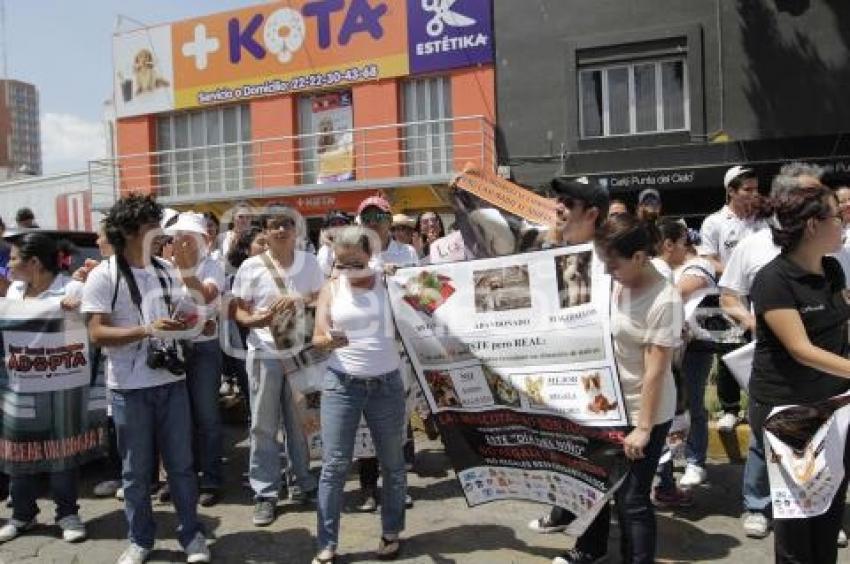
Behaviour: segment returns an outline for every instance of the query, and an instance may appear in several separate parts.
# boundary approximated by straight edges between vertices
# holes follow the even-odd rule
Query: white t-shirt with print
[[[231,295],[242,300],[250,307],[258,311],[267,309],[282,296],[272,274],[267,267],[261,255],[247,259],[241,266],[235,277]],[[320,290],[324,282],[324,276],[315,256],[310,253],[296,250],[293,263],[288,269],[279,269],[280,277],[290,294],[307,298]],[[249,350],[261,350],[272,352],[277,350],[269,327],[251,328],[247,342]]]
[[[734,249],[744,238],[767,227],[766,221],[760,219],[746,218],[740,218],[727,205],[720,210],[705,218],[700,230],[701,244],[698,251],[701,256],[717,255],[724,266],[727,264]]]
[[[632,425],[637,425],[639,421],[645,369],[645,347],[651,344],[672,348],[680,347],[683,325],[683,306],[678,291],[666,279],[659,279],[657,283],[637,295],[615,282],[612,295],[611,314],[611,324],[613,347],[629,419]],[[676,408],[676,389],[671,368],[668,366],[662,380],[656,412],[652,419],[652,424],[656,425],[672,419]]]
[[[419,258],[414,248],[410,245],[400,243],[392,239],[387,248],[370,260],[369,266],[376,270],[386,265],[392,264],[401,267],[417,266],[419,263]]]
[[[171,317],[163,297],[163,293],[157,269],[152,266],[131,269],[142,298],[141,311],[133,304],[125,276],[117,277],[117,266],[114,259],[103,261],[90,272],[84,288],[81,309],[82,313],[110,314],[110,324],[115,327],[131,327],[149,324],[159,319]],[[127,390],[148,388],[177,382],[184,379],[184,375],[174,375],[163,369],[150,369],[146,363],[149,341],[145,339],[127,345],[103,348],[107,359],[106,372],[107,384],[110,389]],[[160,261],[165,273],[171,279],[170,292],[173,303],[185,297],[179,282],[178,274],[170,264]],[[112,307],[116,277],[120,280],[114,311]]]

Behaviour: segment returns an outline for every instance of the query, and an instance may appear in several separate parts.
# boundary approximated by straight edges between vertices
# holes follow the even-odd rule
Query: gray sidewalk
[[[563,535],[537,535],[526,529],[526,523],[549,509],[537,504],[503,501],[470,509],[466,505],[439,442],[417,436],[417,473],[409,473],[410,491],[416,501],[415,508],[409,510],[401,563],[524,563],[545,564],[574,541]],[[227,427],[227,484],[223,501],[214,508],[200,508],[203,522],[216,538],[211,545],[214,562],[241,563],[309,563],[313,555],[315,534],[315,509],[281,505],[281,515],[270,528],[255,528],[251,523],[251,494],[241,483],[247,464],[246,430],[232,425]],[[720,464],[709,467],[710,486],[697,490],[695,506],[684,511],[658,513],[659,562],[718,562],[758,564],[773,562],[772,538],[753,540],[743,537],[739,523],[739,496],[742,465]],[[121,504],[115,499],[95,499],[90,494],[92,487],[102,476],[97,466],[85,470],[81,492],[81,515],[87,523],[90,540],[75,546],[60,541],[58,528],[52,525],[53,503],[41,500],[40,527],[0,547],[0,563],[44,563],[113,564],[125,546],[126,525]],[[379,515],[345,513],[342,522],[340,563],[373,561],[379,533]],[[185,562],[174,535],[175,520],[171,504],[155,504],[159,540],[150,562]],[[613,526],[610,553],[618,554],[617,526]],[[840,551],[839,562],[850,562],[850,548]],[[346,490],[353,491],[358,485],[353,475]],[[9,508],[0,509],[2,519],[10,515]],[[350,505],[357,496],[348,495],[345,502]]]

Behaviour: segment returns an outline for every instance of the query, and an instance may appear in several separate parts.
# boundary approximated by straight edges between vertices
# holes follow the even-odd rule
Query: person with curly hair
[[[157,448],[164,464],[179,524],[178,539],[186,552],[188,562],[210,562],[206,538],[197,516],[198,486],[194,469],[190,437],[192,433],[190,400],[185,380],[185,365],[176,342],[187,328],[185,323],[174,318],[173,305],[192,296],[181,291],[181,282],[190,288],[200,283],[190,278],[191,255],[180,245],[174,249],[174,266],[150,255],[152,239],[160,233],[162,209],[152,196],[131,195],[116,202],[104,219],[107,236],[115,251],[115,256],[97,266],[89,275],[83,292],[82,311],[88,315],[88,327],[91,343],[105,348],[107,361],[106,372],[122,467],[125,513],[128,522],[130,544],[118,559],[118,564],[140,564],[148,558],[155,541],[155,525],[150,496],[152,476],[155,468],[154,453]]]

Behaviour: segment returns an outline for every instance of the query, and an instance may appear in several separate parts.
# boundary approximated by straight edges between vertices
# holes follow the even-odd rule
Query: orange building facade
[[[132,32],[115,37],[116,157],[91,163],[92,184],[111,185],[116,197],[129,192],[154,193],[165,204],[183,208],[224,210],[237,201],[286,203],[308,217],[320,217],[332,208],[352,212],[362,198],[381,190],[397,211],[447,208],[446,189],[453,175],[467,163],[495,170],[494,123],[496,112],[492,35],[492,6],[478,0],[458,0],[452,8],[456,17],[422,7],[420,0],[346,0],[341,10],[335,2],[303,0],[262,5]]]

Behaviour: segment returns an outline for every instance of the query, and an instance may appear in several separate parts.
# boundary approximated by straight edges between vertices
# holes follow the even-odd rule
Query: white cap
[[[169,227],[164,229],[166,235],[173,236],[180,232],[190,232],[205,235],[207,234],[206,223],[204,216],[202,214],[193,212],[181,212],[175,223]]]
[[[174,209],[170,208],[164,208],[162,218],[160,223],[160,227],[164,230],[168,228],[170,223],[172,223],[174,219],[180,212]]]
[[[730,185],[735,179],[743,174],[752,172],[752,169],[744,167],[740,165],[736,165],[727,170],[724,176],[724,187],[728,189]]]

